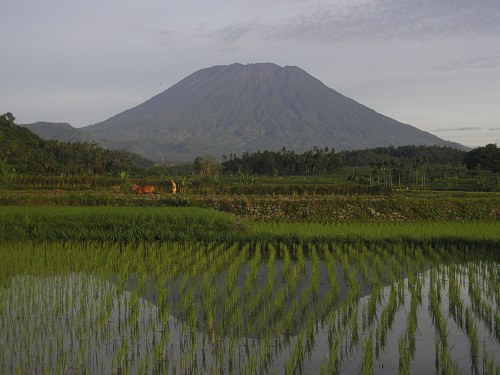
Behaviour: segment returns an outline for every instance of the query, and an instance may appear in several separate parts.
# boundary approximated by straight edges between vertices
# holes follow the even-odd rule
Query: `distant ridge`
[[[282,67],[269,63],[243,65],[236,63],[228,66],[215,66],[197,71],[148,101],[114,116],[108,120],[80,129],[96,138],[111,141],[115,145],[157,161],[192,161],[196,155],[210,154],[218,158],[233,153],[238,154],[260,150],[277,150],[284,146],[297,151],[326,146],[339,150],[408,145],[445,145],[460,148],[459,144],[445,141],[429,133],[387,117],[338,93],[298,67],[288,66]]]
[[[51,140],[55,140],[69,142],[73,143],[82,142],[92,142],[96,139],[90,135],[71,126],[70,124],[66,123],[40,122],[29,124],[19,124],[19,126],[26,128],[30,130],[39,136],[44,139]]]

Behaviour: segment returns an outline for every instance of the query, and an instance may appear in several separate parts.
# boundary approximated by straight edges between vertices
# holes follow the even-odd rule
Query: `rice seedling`
[[[485,351],[483,349],[484,354],[483,359],[482,373],[485,374],[490,374],[499,375],[500,373],[500,367],[495,361],[494,357],[489,354]]]
[[[466,332],[468,336],[470,345],[471,365],[473,369],[477,372],[478,367],[479,345],[476,325],[473,320],[471,309],[468,306],[465,310],[465,326]]]
[[[362,366],[362,371],[360,371],[364,374],[372,374],[373,370],[373,364],[374,360],[373,355],[373,335],[370,333],[365,340],[363,344],[363,352],[364,356]]]
[[[314,301],[316,301],[318,297],[319,280],[320,274],[320,260],[317,253],[315,248],[313,248],[311,252],[312,265],[312,269],[310,285],[310,289],[313,300]]]
[[[447,350],[448,344],[448,340],[447,342],[448,333],[446,320],[443,315],[441,311],[441,284],[439,278],[434,270],[431,270],[430,275],[430,280],[431,286],[429,294],[430,295],[429,306],[430,313],[435,327],[437,332],[439,341],[441,344],[441,349]]]
[[[284,373],[339,373],[354,360],[359,371],[375,373],[375,361],[388,360],[383,355],[384,348],[399,348],[401,353],[395,372],[411,373],[417,347],[416,336],[425,319],[421,318],[422,290],[429,289],[425,296],[436,337],[421,339],[436,343],[435,359],[440,372],[458,370],[450,334],[462,311],[464,332],[469,352],[464,354],[473,360],[478,371],[497,368],[498,340],[485,343],[483,329],[494,338],[498,323],[496,285],[499,281],[498,262],[494,255],[477,260],[481,250],[471,245],[467,248],[444,246],[370,242],[256,242],[182,241],[118,243],[114,242],[49,242],[1,241],[0,246],[0,346],[0,373],[70,372],[72,368],[85,368],[90,373],[130,372],[135,373]],[[401,333],[392,331],[399,326],[405,327]]]

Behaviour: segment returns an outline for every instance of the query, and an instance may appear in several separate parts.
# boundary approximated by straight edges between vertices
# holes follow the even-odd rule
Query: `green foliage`
[[[85,240],[108,241],[155,241],[159,240],[190,241],[275,241],[295,242],[320,241],[335,241],[357,243],[362,241],[417,242],[481,243],[498,246],[500,240],[496,221],[488,220],[464,222],[458,221],[443,222],[435,221],[423,221],[407,223],[389,222],[313,223],[293,223],[262,221],[248,222],[225,213],[193,207],[167,208],[154,207],[144,208],[110,207],[4,207],[0,213],[0,240],[26,239],[31,240]]]
[[[390,169],[416,168],[425,165],[460,165],[466,152],[449,147],[441,146],[400,146],[396,148],[391,146],[372,149],[336,152],[327,148],[321,149],[316,147],[300,154],[288,150],[284,147],[278,152],[267,151],[251,153],[245,153],[240,157],[231,154],[222,164],[226,172],[234,173],[244,173],[273,176],[280,175],[310,175],[330,173],[343,167],[369,167],[379,169]]]
[[[482,245],[444,243],[438,245],[426,238],[419,245],[376,241],[377,235],[368,242],[316,242],[306,238],[293,243],[270,241],[213,242],[165,241],[146,242],[100,241],[40,241],[18,240],[0,242],[0,343],[0,373],[51,373],[58,374],[80,373],[195,374],[222,374],[371,373],[379,371],[390,374],[426,373],[455,374],[470,368],[472,373],[498,374],[499,344],[494,318],[498,319],[499,256],[497,251],[485,252]],[[451,300],[454,306],[463,306],[462,313],[449,314]]]
[[[491,250],[500,243],[500,235],[497,231],[498,223],[494,221],[473,221],[469,222],[453,221],[443,222],[433,221],[406,223],[383,222],[375,223],[364,222],[342,223],[293,223],[256,221],[249,224],[255,237],[263,241],[269,240],[273,241],[280,240],[285,242],[328,241],[343,241],[349,243],[361,243],[365,241],[401,242],[414,243],[424,242],[431,243],[458,243],[465,244],[469,242],[490,244]]]
[[[215,240],[221,241],[235,235],[241,229],[236,224],[233,217],[227,214],[199,208],[134,208],[116,207],[112,208],[102,207],[53,207],[49,209],[45,207],[4,207],[0,213],[0,239],[63,240],[132,241],[180,240],[184,241]]]
[[[498,148],[496,144],[488,144],[487,146],[481,147],[476,148],[465,155],[464,162],[468,169],[474,169],[478,168],[490,171],[496,173],[500,172],[500,148]]]
[[[222,163],[224,170],[231,173],[244,173],[273,176],[282,175],[300,175],[323,174],[330,172],[339,168],[342,164],[334,150],[315,148],[300,154],[290,151],[284,147],[278,152],[266,151],[262,152],[260,151],[250,154],[247,152],[240,157],[231,154],[228,159]]]
[[[457,165],[462,164],[463,158],[467,152],[446,146],[422,146],[409,145],[396,147],[391,146],[371,149],[346,151],[339,152],[339,156],[344,165],[356,167],[365,166],[372,166],[379,169],[391,166],[402,166],[420,165],[424,164],[429,165]]]
[[[68,143],[55,141],[43,140],[28,129],[17,126],[14,122],[14,117],[9,113],[0,116],[0,175],[5,182],[7,175],[15,170],[16,174],[49,175],[77,174],[81,175],[118,174],[124,171],[130,172],[153,166],[151,162],[139,156],[123,151],[115,151],[102,149],[94,143]]]
[[[193,163],[192,167],[193,171],[202,177],[213,176],[218,176],[221,172],[221,168],[220,164],[216,160],[214,156],[206,155],[202,157],[200,156],[196,157]]]

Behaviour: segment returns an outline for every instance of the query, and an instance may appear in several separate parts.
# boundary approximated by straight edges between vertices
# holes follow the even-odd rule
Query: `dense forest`
[[[222,163],[223,171],[235,173],[237,172],[261,175],[300,175],[325,174],[344,167],[371,167],[375,169],[391,168],[416,167],[424,165],[462,165],[467,152],[449,147],[439,146],[406,146],[392,147],[336,152],[327,148],[323,149],[315,147],[311,150],[300,153],[288,150],[284,146],[279,152],[267,151],[251,153],[243,153],[241,157],[230,155]]]
[[[14,116],[10,113],[6,113],[0,116],[0,176],[16,174],[58,175],[65,174],[88,175],[117,175],[123,172],[129,173],[153,166],[152,162],[140,156],[124,151],[108,150],[101,148],[94,143],[69,143],[42,139],[27,129],[16,125]]]
[[[496,144],[489,144],[483,147],[479,147],[467,153],[464,158],[464,162],[468,169],[481,169],[490,171],[498,174],[500,171],[500,150]]]

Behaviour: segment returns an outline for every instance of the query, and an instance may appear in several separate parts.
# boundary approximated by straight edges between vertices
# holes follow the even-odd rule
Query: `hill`
[[[270,63],[261,64],[217,66],[197,71],[158,95],[132,109],[127,110],[105,121],[82,129],[95,137],[113,141],[130,151],[144,155],[153,160],[192,161],[196,155],[210,154],[220,159],[223,154],[250,152],[260,150],[277,150],[283,147],[297,151],[304,151],[314,146],[344,150],[406,145],[437,145],[460,146],[443,140],[433,135],[380,114],[335,91],[301,69],[293,66],[280,67]]]
[[[117,174],[123,171],[131,171],[152,166],[152,162],[140,156],[123,151],[114,151],[102,149],[94,143],[70,143],[42,139],[28,129],[19,126],[14,123],[14,118],[10,112],[0,116],[0,177],[5,177],[5,175],[11,173],[52,175],[67,174],[92,175],[97,174]]]
[[[74,143],[81,142],[94,142],[97,140],[89,134],[73,127],[67,123],[38,122],[30,124],[19,124],[17,125],[28,129],[42,138],[48,140],[55,140]]]

